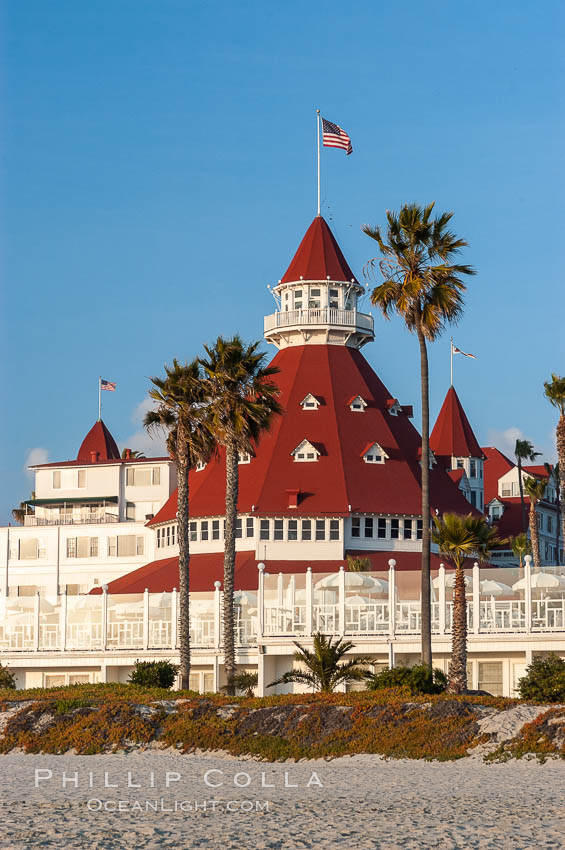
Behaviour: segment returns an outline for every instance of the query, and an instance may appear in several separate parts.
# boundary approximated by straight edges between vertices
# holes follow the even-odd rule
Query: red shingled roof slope
[[[118,594],[142,593],[146,588],[151,592],[170,592],[179,586],[178,556],[151,562],[109,583],[108,593]],[[190,592],[213,591],[215,581],[223,581],[223,552],[217,553],[203,553],[192,555],[190,559]],[[392,556],[396,561],[396,571],[419,571],[421,564],[421,552],[353,552],[349,554],[367,557],[371,562],[372,570],[385,573],[388,569],[388,561]],[[341,566],[347,566],[346,559],[336,560],[312,561],[274,560],[266,561],[266,570],[271,576],[280,573],[304,573],[309,565],[314,573],[328,573],[337,572]],[[262,560],[255,558],[255,552],[243,551],[236,553],[236,562],[234,586],[235,590],[256,590],[258,585],[258,574],[257,565]],[[431,554],[431,570],[438,570],[441,559],[437,554]],[[90,593],[97,594],[103,591],[97,586]]]
[[[355,277],[344,256],[331,230],[322,216],[317,216],[308,229],[295,255],[281,281],[283,283],[305,280],[326,280],[329,276],[330,280],[351,282]]]
[[[421,469],[418,459],[420,436],[405,413],[390,415],[386,401],[392,396],[357,349],[336,345],[306,345],[289,347],[279,351],[271,363],[281,370],[275,377],[281,391],[280,400],[286,412],[275,419],[271,431],[263,437],[250,463],[240,465],[239,509],[241,513],[253,512],[258,516],[338,516],[357,511],[374,513],[419,515],[421,510]],[[190,474],[190,512],[192,517],[221,516],[225,510],[225,477],[224,454],[203,469]],[[473,509],[439,463],[430,473],[432,512],[449,510],[465,513]],[[291,453],[305,438],[325,448],[316,462],[295,462]],[[362,457],[364,446],[377,442],[389,457],[384,464],[367,464]],[[176,491],[151,522],[152,525],[176,519]],[[327,401],[316,410],[303,410],[299,404],[309,392]],[[368,404],[363,413],[350,410],[348,402],[352,394],[360,394]],[[288,508],[288,489],[299,490],[298,508]]]
[[[81,445],[76,460],[90,463],[92,459],[91,452],[97,452],[97,461],[104,461],[112,459],[119,459],[120,455],[118,447],[113,437],[105,425],[102,420],[98,420],[92,427],[84,439]]]
[[[466,457],[481,458],[483,454],[454,387],[450,387],[448,391],[430,437],[430,446],[436,457]]]
[[[482,451],[485,457],[484,468],[484,504],[487,505],[493,498],[498,497],[498,483],[499,479],[515,466],[515,463],[511,460],[498,449],[494,447],[483,447]]]

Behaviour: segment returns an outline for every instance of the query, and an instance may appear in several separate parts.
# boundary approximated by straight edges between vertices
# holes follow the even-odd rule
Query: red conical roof
[[[84,439],[81,445],[76,460],[88,463],[105,461],[120,458],[119,449],[113,437],[105,425],[102,420],[97,420]],[[92,453],[96,453],[94,458]]]
[[[322,216],[317,216],[308,229],[294,257],[281,281],[283,283],[305,280],[325,280],[329,278],[335,281],[357,282],[330,228]]]
[[[430,436],[430,446],[436,457],[465,457],[482,458],[483,454],[453,385],[448,391],[434,427]]]
[[[279,351],[271,364],[281,370],[275,377],[281,391],[279,399],[285,410],[283,415],[275,418],[271,430],[263,436],[250,463],[239,466],[239,511],[257,516],[344,516],[356,511],[377,514],[421,515],[421,469],[419,461],[420,437],[404,410],[392,416],[387,403],[392,396],[357,349],[337,345],[290,346]],[[218,459],[210,461],[203,470],[190,472],[190,513],[192,517],[222,516],[225,511],[225,457],[222,451]],[[431,507],[442,513],[447,510],[468,513],[470,505],[439,463],[430,473]],[[317,462],[295,462],[292,453],[305,438],[321,450]],[[175,491],[152,521],[152,525],[177,519],[177,495]],[[377,443],[386,454],[388,459],[383,464],[367,463],[362,459],[366,447]],[[311,392],[321,403],[317,410],[304,410],[300,403]],[[360,395],[367,405],[363,413],[350,410],[349,401],[353,395]],[[288,504],[294,497],[298,502],[294,508]]]

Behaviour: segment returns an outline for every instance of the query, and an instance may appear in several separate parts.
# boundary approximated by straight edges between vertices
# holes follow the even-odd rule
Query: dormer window
[[[361,396],[357,395],[349,400],[348,404],[351,410],[357,412],[363,412],[367,406],[366,402]]]
[[[363,459],[366,463],[379,464],[384,464],[388,458],[387,454],[378,443],[374,442],[365,448],[362,454]]]
[[[301,402],[300,404],[303,410],[317,410],[320,405],[320,401],[313,394],[309,393]]]
[[[429,450],[429,469],[432,470],[435,466],[437,464],[437,460],[434,454],[430,448]],[[422,453],[421,446],[418,450],[418,458],[420,464],[421,460]]]
[[[203,462],[202,461],[198,462],[195,468],[196,471],[202,471],[206,466],[207,465]]]
[[[238,463],[241,464],[246,464],[250,463],[251,459],[251,454],[247,452],[239,452],[238,455]]]
[[[387,399],[386,405],[388,410],[389,414],[394,416],[398,416],[399,412],[401,412],[402,408],[397,399]]]
[[[320,450],[309,441],[305,439],[291,452],[295,462],[313,462],[317,461],[320,455]]]

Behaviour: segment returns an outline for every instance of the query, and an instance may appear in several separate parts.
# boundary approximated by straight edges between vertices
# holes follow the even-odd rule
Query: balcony
[[[121,522],[118,515],[106,513],[92,513],[94,514],[75,516],[67,515],[52,517],[38,517],[32,514],[24,516],[24,526],[55,526],[78,525],[87,524],[85,525],[112,523]]]
[[[302,327],[326,325],[331,325],[346,329],[355,329],[373,334],[374,324],[373,317],[369,314],[360,313],[355,310],[348,310],[331,307],[308,309],[285,311],[278,311],[265,317],[264,324],[265,333],[281,328]]]

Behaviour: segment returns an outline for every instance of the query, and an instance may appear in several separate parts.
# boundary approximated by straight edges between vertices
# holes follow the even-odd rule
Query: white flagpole
[[[450,381],[450,386],[453,387],[453,339],[451,336],[450,341],[450,376],[451,374]]]
[[[317,109],[317,214],[319,217],[321,213],[320,190],[320,111],[321,110]]]
[[[98,419],[100,422],[101,418],[101,376],[99,376],[99,381],[98,392],[99,400]]]

